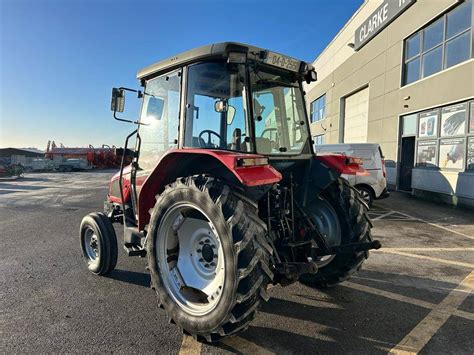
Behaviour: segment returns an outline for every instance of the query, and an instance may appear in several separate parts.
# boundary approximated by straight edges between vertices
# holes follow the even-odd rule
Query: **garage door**
[[[367,143],[368,121],[369,90],[368,87],[345,98],[344,113],[344,143]]]

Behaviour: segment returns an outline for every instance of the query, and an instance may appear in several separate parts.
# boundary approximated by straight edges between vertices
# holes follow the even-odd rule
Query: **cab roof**
[[[195,48],[155,63],[140,70],[137,74],[137,79],[143,80],[174,68],[178,68],[187,64],[198,61],[201,59],[220,58],[225,58],[230,51],[244,52],[258,56],[262,51],[266,51],[265,49],[249,45],[236,42],[221,42]]]

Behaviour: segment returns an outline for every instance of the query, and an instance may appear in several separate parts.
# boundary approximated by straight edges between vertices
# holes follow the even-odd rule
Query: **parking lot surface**
[[[362,271],[336,288],[318,291],[297,283],[285,288],[273,287],[270,291],[272,298],[263,307],[247,331],[218,345],[201,344],[186,336],[174,324],[168,324],[165,312],[158,308],[145,267],[144,259],[127,257],[121,252],[116,269],[107,277],[99,277],[87,271],[81,256],[78,237],[79,224],[84,214],[101,210],[112,170],[78,173],[29,174],[17,181],[0,181],[0,352],[66,352],[227,353],[345,353],[356,352],[373,353],[404,352],[474,354],[474,212],[423,202],[406,195],[395,193],[388,199],[378,202],[370,212],[374,224],[373,235],[382,242],[383,248],[372,252]]]

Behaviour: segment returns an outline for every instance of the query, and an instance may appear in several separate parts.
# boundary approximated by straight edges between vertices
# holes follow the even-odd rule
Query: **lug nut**
[[[201,258],[200,257],[199,262],[203,262],[204,260],[205,259]]]
[[[210,241],[211,240],[207,239],[206,238],[205,243],[209,243]]]
[[[197,252],[200,253],[203,251],[201,249],[197,249]]]
[[[205,266],[207,269],[209,266],[209,264],[206,263]]]
[[[211,266],[215,266],[215,263],[213,262],[210,263]]]
[[[205,243],[202,241],[200,241],[199,244],[202,245]]]

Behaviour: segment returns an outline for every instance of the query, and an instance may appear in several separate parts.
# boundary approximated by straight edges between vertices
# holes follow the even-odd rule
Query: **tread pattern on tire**
[[[207,194],[210,198],[220,209],[233,238],[234,253],[238,269],[236,274],[237,278],[234,301],[228,313],[218,327],[208,332],[194,334],[188,329],[182,330],[191,335],[197,340],[211,342],[236,333],[245,329],[255,316],[258,307],[261,301],[267,301],[269,297],[266,291],[267,285],[273,280],[273,273],[269,267],[272,249],[266,240],[267,226],[258,216],[257,205],[248,200],[232,188],[219,180],[205,175],[197,175],[178,179],[173,183],[167,186],[162,194],[156,196],[155,207],[150,210],[150,233],[157,222],[160,207],[168,196],[168,192],[182,188],[191,188]],[[157,282],[158,276],[157,267],[150,258],[151,253],[148,252],[149,269],[151,274],[152,286],[157,293],[159,305],[163,306],[160,301],[160,292],[167,292],[160,288]],[[152,238],[147,238],[147,249],[150,250]]]
[[[367,213],[368,207],[361,197],[357,190],[352,187],[345,179],[339,178],[336,182],[323,192],[323,195],[333,207],[335,209],[341,223],[342,243],[345,244],[359,242],[366,242],[371,241],[371,232],[372,224]],[[337,255],[331,263],[319,269],[317,274],[305,274],[301,276],[300,281],[307,285],[319,288],[327,288],[332,287],[346,280],[357,271],[361,269],[363,263],[368,257],[369,251],[363,251],[354,253],[342,254]]]

